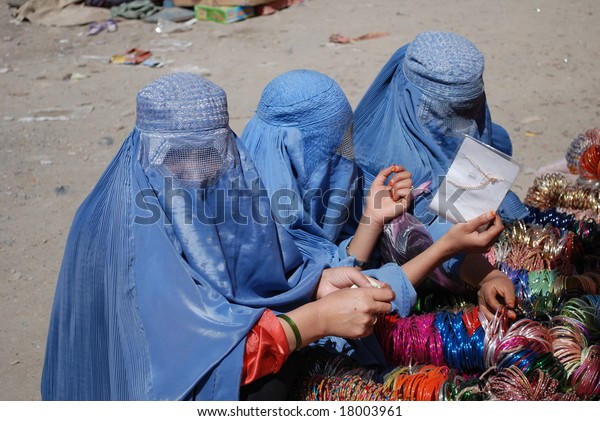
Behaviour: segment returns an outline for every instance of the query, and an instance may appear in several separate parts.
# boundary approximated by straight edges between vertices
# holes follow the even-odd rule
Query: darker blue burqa
[[[512,155],[512,145],[507,132],[500,126],[492,122],[485,96],[482,76],[483,72],[483,56],[471,42],[456,34],[440,32],[427,32],[418,35],[412,42],[397,50],[384,66],[356,108],[354,143],[356,162],[365,178],[365,188],[369,187],[374,177],[381,169],[394,164],[402,165],[412,173],[413,182],[415,186],[430,182],[430,192],[415,197],[414,214],[423,222],[429,225],[435,240],[448,230],[449,224],[440,220],[428,210],[428,206],[442,179],[446,174],[465,134],[469,135],[507,155]],[[527,216],[527,210],[514,193],[509,191],[498,211],[505,222]]]

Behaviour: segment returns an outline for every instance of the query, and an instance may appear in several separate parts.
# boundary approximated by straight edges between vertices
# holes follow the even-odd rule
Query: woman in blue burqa
[[[427,192],[415,196],[412,212],[428,228],[433,240],[441,237],[452,225],[427,209],[466,134],[507,155],[512,155],[512,146],[508,133],[500,126],[492,122],[485,95],[483,78],[484,60],[482,53],[468,40],[459,34],[444,32],[424,32],[417,35],[413,41],[397,50],[384,66],[355,109],[355,127],[354,142],[356,162],[368,188],[379,171],[391,163],[400,164],[411,172],[415,186],[428,186]],[[479,268],[478,273],[462,273],[462,277],[474,282],[481,282],[481,275],[501,276],[496,272],[491,273],[483,257],[471,255],[469,264],[461,265],[463,255],[446,262],[446,271],[457,278],[461,269]],[[497,211],[503,221],[509,222],[526,217],[529,211],[513,192],[509,191]]]
[[[275,223],[254,165],[228,125],[226,92],[213,83],[194,74],[174,73],[156,79],[138,93],[136,126],[77,212],[68,238],[54,298],[41,385],[43,400],[233,400],[248,397],[239,391],[282,370],[290,353],[322,337],[331,335],[358,338],[370,335],[378,314],[390,311],[394,293],[390,288],[373,288],[365,276],[351,268],[334,268],[305,258],[287,232]],[[284,398],[275,394],[270,399]]]
[[[395,291],[394,310],[403,317],[410,314],[416,300],[415,288],[430,272],[448,258],[459,251],[480,253],[489,248],[502,230],[502,222],[493,215],[487,214],[463,224],[458,224],[429,248],[401,267],[393,263],[381,265],[376,262],[376,245],[385,223],[403,213],[410,205],[412,181],[410,173],[392,162],[377,172],[368,194],[363,196],[355,162],[352,142],[353,126],[353,115],[351,107],[343,91],[333,79],[323,73],[306,69],[298,69],[281,74],[271,81],[264,89],[255,114],[243,131],[241,140],[251,156],[270,196],[275,217],[289,232],[303,254],[309,259],[333,267],[349,266],[364,269],[363,273],[388,285]],[[503,296],[514,305],[514,290],[508,278],[502,278],[499,285],[493,281],[480,290],[480,302],[489,316],[501,305],[497,296]],[[477,227],[487,223],[493,224],[487,231],[478,234]]]

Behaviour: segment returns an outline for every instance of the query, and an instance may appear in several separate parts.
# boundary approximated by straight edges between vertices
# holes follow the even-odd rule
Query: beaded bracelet
[[[296,351],[300,349],[302,345],[302,340],[300,332],[296,324],[290,317],[285,314],[278,314],[276,317],[283,319],[289,325],[292,330],[294,334],[296,345],[294,351]]]

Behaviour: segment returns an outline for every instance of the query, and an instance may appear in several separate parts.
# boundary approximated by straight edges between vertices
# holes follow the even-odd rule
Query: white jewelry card
[[[489,211],[496,211],[518,175],[521,168],[520,164],[507,155],[466,135],[446,175],[442,181],[429,206],[431,210],[443,218],[454,223],[465,222]]]

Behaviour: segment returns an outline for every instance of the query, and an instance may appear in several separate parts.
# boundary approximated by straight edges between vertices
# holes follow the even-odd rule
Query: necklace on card
[[[501,181],[505,181],[501,178],[493,175],[488,174],[475,162],[468,156],[463,154],[466,160],[470,162],[479,172],[483,177],[482,181],[477,185],[469,186],[457,183],[449,179],[447,181],[454,186],[460,189],[465,190],[479,190],[483,189],[490,184],[494,184]]]

